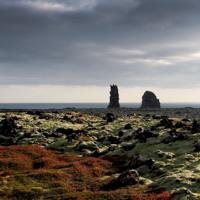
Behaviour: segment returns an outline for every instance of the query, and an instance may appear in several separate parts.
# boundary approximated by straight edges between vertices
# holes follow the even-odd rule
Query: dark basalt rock
[[[195,146],[194,144],[195,150],[193,151],[197,152],[200,152],[200,140],[198,140],[195,144]]]
[[[147,159],[138,154],[134,154],[129,161],[127,167],[129,168],[133,168],[135,169],[141,166],[145,165],[149,167],[150,169],[154,163],[155,162],[151,159]]]
[[[107,113],[105,117],[104,118],[107,122],[108,123],[112,122],[116,119],[115,118],[114,114],[111,113]]]
[[[120,174],[119,177],[113,180],[102,188],[102,189],[107,190],[111,190],[119,188],[124,187],[131,185],[139,184],[140,182],[139,177],[139,173],[135,170],[129,170],[127,171],[126,171]]]
[[[108,136],[107,140],[112,144],[119,144],[120,142],[120,141],[119,137],[115,136],[111,136],[113,135],[109,136]]]
[[[199,133],[200,131],[200,124],[195,120],[194,119],[192,126],[192,134]]]
[[[169,117],[165,115],[161,115],[160,118],[163,119],[168,119]]]
[[[186,124],[185,124],[182,122],[178,122],[173,126],[176,128],[186,128]]]
[[[107,138],[106,136],[105,136],[101,136],[97,138],[97,142],[103,142],[108,139]]]
[[[66,115],[62,117],[64,118],[63,119],[64,121],[73,122],[73,117],[71,116]]]
[[[135,134],[135,139],[137,139],[141,142],[146,142],[148,138],[157,137],[158,137],[158,134],[155,133],[151,131],[141,129],[140,127],[135,133],[136,135]]]
[[[0,144],[3,145],[9,145],[16,144],[18,139],[21,137],[18,134],[21,129],[21,127],[17,125],[16,120],[19,118],[15,117],[7,117],[1,121],[0,124]]]
[[[16,118],[8,117],[6,118],[0,122],[0,134],[7,137],[10,136],[16,136],[18,128],[16,122],[15,123],[15,119]]]
[[[136,143],[124,143],[122,146],[122,147],[125,151],[129,151],[133,149],[134,147],[135,149]]]
[[[184,118],[180,121],[185,122],[190,122],[190,120],[186,118]]]
[[[0,143],[1,145],[5,145],[5,146],[13,144],[14,142],[12,137],[5,137],[7,136],[0,135]]]
[[[161,143],[168,144],[172,142],[174,142],[178,140],[184,140],[188,139],[188,135],[186,133],[182,132],[178,132],[174,129],[170,130],[168,133],[169,135],[161,141],[163,142]]]
[[[157,109],[161,108],[160,104],[159,99],[158,100],[156,96],[153,92],[147,91],[146,91],[143,96],[142,99],[142,103],[141,108],[143,109],[154,108],[156,109],[157,107]]]
[[[158,126],[164,126],[166,128],[173,128],[173,125],[172,120],[168,119],[169,118],[165,118],[161,120]]]
[[[61,133],[68,136],[73,134],[74,133],[76,132],[72,129],[70,128],[67,129],[63,128],[60,128],[56,129],[57,134],[58,133]]]
[[[61,136],[59,135],[62,134],[66,136],[67,136],[68,139],[74,139],[80,137],[78,136],[85,134],[83,135],[87,134],[87,131],[83,130],[74,130],[70,128],[64,129],[66,128],[58,128],[53,134],[54,138],[55,137]]]
[[[152,115],[152,119],[160,120],[161,118],[161,116],[159,115]]]
[[[26,112],[28,113],[26,114],[33,115],[38,115],[40,118],[44,112],[37,110],[39,111],[30,110]]]
[[[125,131],[120,130],[118,133],[119,138],[120,137],[123,137],[125,133],[123,132]]]
[[[153,165],[151,169],[151,175],[154,177],[160,176],[166,173],[166,171],[161,167],[154,165]]]
[[[108,106],[108,108],[120,108],[119,99],[118,87],[115,85],[111,85],[110,88],[111,86],[110,95],[110,102]]]
[[[35,115],[35,111],[30,111],[32,110],[25,112],[29,115]]]
[[[124,129],[128,130],[131,129],[132,129],[132,128],[131,124],[126,124],[124,127]]]
[[[129,170],[127,171],[122,173],[117,179],[115,183],[120,186],[134,185],[135,184],[139,183],[139,175],[137,171],[135,170]]]

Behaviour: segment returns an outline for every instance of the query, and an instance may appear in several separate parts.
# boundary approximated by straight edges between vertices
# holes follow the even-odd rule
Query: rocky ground
[[[0,111],[0,199],[96,199],[136,199],[182,200],[186,199],[196,200],[200,199],[200,132],[199,109],[184,108],[184,109],[146,110],[127,109],[115,110],[98,109],[49,111]]]

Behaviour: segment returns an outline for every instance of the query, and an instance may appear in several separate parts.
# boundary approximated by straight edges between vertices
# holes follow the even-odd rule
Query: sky
[[[161,102],[200,102],[200,36],[200,0],[194,0],[68,0],[0,0],[0,102],[107,102],[109,97],[109,84],[118,84],[121,102],[140,102],[144,90],[150,90],[156,93]]]

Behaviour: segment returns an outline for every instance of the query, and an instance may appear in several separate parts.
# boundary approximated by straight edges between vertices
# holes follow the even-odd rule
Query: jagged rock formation
[[[141,108],[161,108],[159,100],[154,93],[150,91],[146,91],[143,96],[142,99],[142,103]]]
[[[108,108],[119,108],[120,107],[119,100],[119,96],[118,89],[117,85],[111,85],[110,88],[111,86],[110,95],[110,102],[108,106]]]

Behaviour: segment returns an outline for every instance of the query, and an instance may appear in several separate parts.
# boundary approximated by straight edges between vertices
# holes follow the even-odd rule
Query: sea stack
[[[142,97],[142,103],[141,107],[142,109],[146,109],[151,108],[149,109],[153,108],[157,109],[161,108],[161,106],[159,100],[154,93],[150,91],[146,91]]]
[[[108,108],[120,108],[119,100],[119,96],[118,89],[117,85],[111,85],[110,88],[111,88],[110,91],[110,102],[108,106]]]

